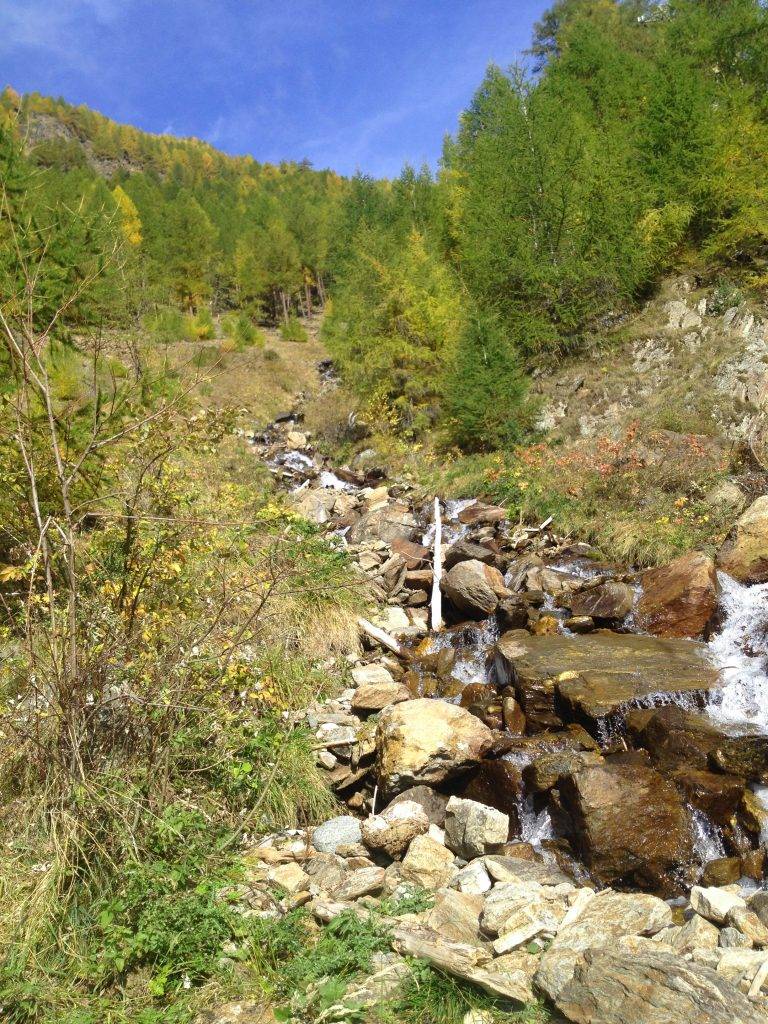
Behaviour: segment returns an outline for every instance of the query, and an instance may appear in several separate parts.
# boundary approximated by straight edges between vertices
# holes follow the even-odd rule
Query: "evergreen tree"
[[[172,292],[182,306],[193,312],[211,294],[210,280],[211,260],[214,250],[215,230],[208,216],[189,190],[181,189],[176,197],[168,206],[165,230],[166,267]]]

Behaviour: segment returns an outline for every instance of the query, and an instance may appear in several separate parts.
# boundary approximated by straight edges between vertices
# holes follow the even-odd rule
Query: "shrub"
[[[144,319],[143,325],[149,334],[152,340],[160,344],[168,345],[185,338],[186,325],[184,315],[176,308],[167,308],[158,310]]]
[[[222,328],[226,338],[232,341],[236,350],[240,350],[254,346],[263,348],[265,341],[265,336],[253,323],[251,319],[245,314],[231,314],[223,319]]]
[[[308,341],[308,335],[305,328],[298,318],[294,317],[290,317],[280,328],[280,334],[283,340],[297,342],[304,342]]]

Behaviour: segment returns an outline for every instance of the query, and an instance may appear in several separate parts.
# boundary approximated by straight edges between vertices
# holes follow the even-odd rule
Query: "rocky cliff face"
[[[87,163],[97,174],[108,179],[119,173],[137,174],[145,169],[141,165],[124,154],[117,157],[109,157],[98,154],[91,140],[80,135],[75,128],[50,114],[34,111],[29,113],[25,126],[26,148],[30,151],[42,143],[56,140],[78,144],[82,149]]]

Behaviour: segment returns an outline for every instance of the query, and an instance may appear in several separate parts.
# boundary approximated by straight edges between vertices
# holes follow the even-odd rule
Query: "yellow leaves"
[[[113,190],[112,194],[117,206],[120,219],[121,228],[124,240],[132,247],[136,247],[142,242],[142,225],[136,206],[124,190],[118,185]]]
[[[15,582],[24,578],[27,574],[28,568],[10,565],[3,565],[0,569],[0,583]]]

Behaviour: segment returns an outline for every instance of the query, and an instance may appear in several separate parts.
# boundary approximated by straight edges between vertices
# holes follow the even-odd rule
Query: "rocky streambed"
[[[445,627],[430,631],[428,609],[433,581],[434,498],[403,481],[387,481],[366,455],[350,467],[329,466],[301,427],[301,407],[252,439],[300,514],[323,527],[330,542],[346,548],[375,609],[362,631],[363,654],[350,669],[354,687],[306,712],[328,780],[350,811],[310,832],[265,838],[253,851],[256,883],[278,884],[323,922],[350,908],[364,915],[383,894],[396,897],[414,886],[436,894],[429,910],[395,919],[392,957],[373,1002],[397,982],[401,954],[417,955],[514,1002],[542,995],[573,1021],[754,1021],[768,1019],[768,895],[764,887],[768,833],[768,498],[760,498],[738,521],[716,561],[697,551],[647,573],[601,562],[590,548],[556,535],[556,523],[527,528],[510,520],[505,510],[473,499],[441,503],[444,564],[441,586]]]

